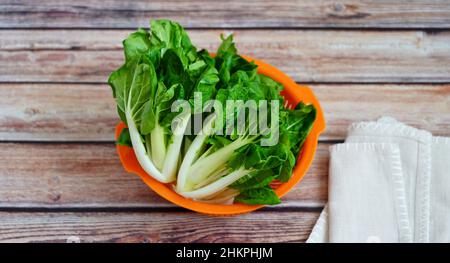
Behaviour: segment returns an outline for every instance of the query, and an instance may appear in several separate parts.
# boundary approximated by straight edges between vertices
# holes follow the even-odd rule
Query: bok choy
[[[218,203],[276,204],[281,202],[270,185],[274,181],[287,182],[290,177],[301,147],[313,125],[316,113],[314,106],[301,103],[290,109],[279,92],[284,88],[279,83],[266,76],[257,73],[257,65],[246,60],[238,54],[232,36],[223,38],[214,58],[206,50],[196,50],[186,32],[178,23],[167,20],[151,20],[151,32],[140,29],[124,40],[125,64],[110,75],[108,82],[112,88],[117,104],[118,115],[128,128],[123,130],[116,143],[132,147],[141,166],[151,176],[162,183],[172,183],[175,191],[185,197],[205,202]],[[200,129],[196,128],[196,119],[202,123]]]

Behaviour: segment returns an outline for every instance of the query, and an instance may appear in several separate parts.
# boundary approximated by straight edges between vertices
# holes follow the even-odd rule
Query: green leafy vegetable
[[[269,185],[274,180],[285,182],[289,180],[300,149],[312,127],[316,116],[315,107],[300,103],[293,109],[286,109],[284,99],[280,94],[282,85],[268,77],[257,73],[257,67],[253,62],[249,62],[238,54],[232,35],[224,38],[213,59],[206,50],[197,50],[182,27],[178,23],[167,20],[155,20],[150,22],[151,32],[141,29],[131,34],[124,42],[125,64],[110,75],[108,82],[112,88],[119,116],[129,127],[123,130],[117,141],[119,145],[132,146],[142,168],[151,176],[163,183],[175,182],[175,190],[184,197],[206,202],[219,203],[228,203],[233,200],[248,204],[277,204],[281,201]],[[204,124],[199,134],[185,136],[184,131],[192,130],[193,123],[198,117]],[[181,108],[173,109],[181,101],[187,102]],[[252,111],[268,113],[255,116]],[[212,99],[216,101],[210,109]],[[230,100],[237,104],[229,105]],[[260,128],[262,122],[266,128]]]
[[[266,187],[255,188],[242,191],[240,195],[235,199],[236,201],[252,205],[262,204],[275,205],[280,203],[281,202],[277,195],[274,192],[269,186],[264,186]]]
[[[124,128],[121,132],[118,138],[117,139],[116,144],[119,145],[125,146],[132,147],[132,144],[128,128]]]

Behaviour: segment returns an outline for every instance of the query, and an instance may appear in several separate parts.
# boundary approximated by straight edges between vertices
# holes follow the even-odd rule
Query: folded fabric
[[[328,237],[321,242],[410,242],[412,238],[409,223],[405,195],[405,191],[398,145],[385,143],[345,143],[330,147],[331,160],[330,158],[329,199],[327,210],[321,215],[321,224],[323,229],[328,228]],[[319,230],[315,229],[309,240],[317,242],[316,238],[325,237]]]
[[[413,128],[386,116],[375,122],[364,122],[351,125],[345,143],[336,145],[330,147],[329,186],[329,201],[314,228],[308,242],[446,242],[450,241],[450,177],[448,173],[450,166],[450,143],[448,138],[433,138],[429,132]]]

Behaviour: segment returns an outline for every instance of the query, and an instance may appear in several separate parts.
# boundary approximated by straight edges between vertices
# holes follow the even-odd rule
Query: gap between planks
[[[84,206],[80,205],[76,206],[60,206],[56,207],[51,205],[47,206],[28,206],[24,205],[18,206],[10,205],[12,206],[0,206],[0,212],[21,213],[37,213],[41,212],[50,213],[88,213],[92,212],[111,213],[159,213],[163,212],[174,213],[192,213],[194,212],[177,206],[162,206],[158,207],[138,206]],[[310,205],[312,206],[304,205],[300,205],[296,206],[279,204],[275,206],[267,206],[252,212],[252,213],[281,212],[291,213],[292,212],[321,212],[324,207],[324,204]]]

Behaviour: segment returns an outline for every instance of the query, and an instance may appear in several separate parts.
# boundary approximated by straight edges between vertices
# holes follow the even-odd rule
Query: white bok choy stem
[[[190,118],[190,113],[182,113],[175,121],[177,122],[174,130],[173,131],[173,139],[172,143],[168,147],[167,153],[166,155],[162,172],[163,176],[164,177],[171,181],[176,180],[176,175],[180,158],[181,152],[181,147],[183,140],[185,131]]]
[[[230,185],[241,178],[253,171],[241,168],[236,170],[225,176],[210,184],[193,191],[178,191],[179,194],[187,198],[196,199],[202,199],[223,190]]]
[[[224,190],[212,195],[213,196],[209,196],[204,199],[194,199],[194,200],[207,203],[216,204],[220,204],[229,205],[233,204],[235,197],[239,195],[240,191],[230,188],[229,188],[224,189]]]
[[[161,171],[163,167],[165,159],[166,153],[166,143],[164,131],[164,128],[160,126],[158,122],[156,121],[154,129],[151,132],[150,137],[151,155],[150,155],[156,167]]]
[[[149,156],[147,155],[145,147],[140,134],[132,117],[131,109],[128,106],[125,113],[129,131],[130,137],[133,147],[136,156],[139,163],[145,172],[157,180],[163,183],[169,183],[174,180],[171,178],[167,177],[162,174],[155,166]]]
[[[189,183],[193,186],[203,181],[215,171],[220,168],[224,166],[229,160],[235,151],[241,147],[248,144],[248,143],[252,142],[252,138],[248,137],[240,137],[231,143],[216,151],[207,156],[202,158],[198,160],[191,166],[187,181]]]
[[[189,171],[192,164],[196,159],[201,151],[201,150],[204,145],[206,140],[210,135],[213,129],[213,125],[216,118],[216,114],[214,113],[207,117],[207,121],[203,127],[201,133],[196,136],[189,147],[184,157],[179,170],[177,180],[177,187],[176,185],[178,191],[183,191],[187,190],[186,188],[187,178],[189,174]]]

